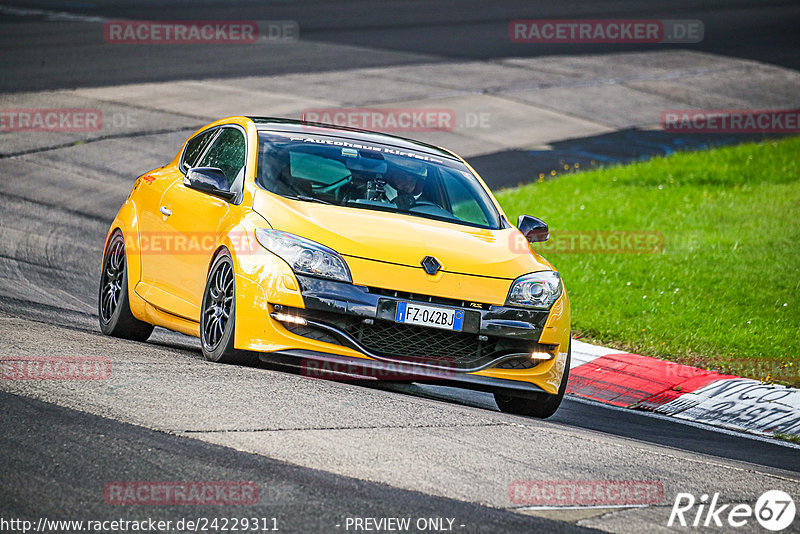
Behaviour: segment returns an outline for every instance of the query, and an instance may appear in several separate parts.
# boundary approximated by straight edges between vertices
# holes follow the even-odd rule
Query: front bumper
[[[300,275],[275,273],[283,266],[275,265],[273,269],[264,269],[262,277],[237,277],[236,348],[261,352],[263,359],[303,359],[343,363],[353,362],[385,370],[387,364],[411,365],[416,371],[414,381],[439,382],[485,390],[508,389],[531,393],[556,393],[564,370],[569,343],[569,305],[565,292],[549,312],[512,308],[491,304],[457,300],[319,279]],[[465,312],[462,332],[395,323],[394,312],[399,301],[458,308]],[[277,312],[303,318],[305,323],[301,325],[269,317]],[[414,329],[413,336],[398,335],[401,329]],[[458,357],[467,347],[476,349],[464,358]],[[429,353],[432,346],[436,349],[433,359]],[[451,345],[456,355],[446,353]],[[530,359],[535,351],[541,358]]]
[[[379,289],[302,276],[297,276],[305,305],[303,309],[274,305],[273,317],[282,317],[285,329],[300,336],[349,347],[377,360],[396,363],[412,363],[420,367],[443,369],[466,373],[495,367],[508,368],[531,368],[554,357],[554,346],[538,344],[548,315],[546,311],[527,310]],[[398,323],[394,319],[398,302],[410,302],[459,309],[464,315],[462,331],[455,331]]]

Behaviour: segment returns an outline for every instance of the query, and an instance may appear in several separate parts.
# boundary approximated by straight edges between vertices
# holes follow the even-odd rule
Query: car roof
[[[458,156],[437,146],[394,135],[328,124],[289,119],[266,117],[247,117],[255,123],[257,130],[304,134],[306,135],[317,134],[343,138],[352,141],[358,141],[368,143],[376,143],[393,147],[419,151],[424,153],[457,160]]]

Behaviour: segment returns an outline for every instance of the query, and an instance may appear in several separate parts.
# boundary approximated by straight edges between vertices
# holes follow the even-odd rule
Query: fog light
[[[541,362],[542,361],[547,361],[553,359],[556,355],[546,352],[540,352],[536,351],[531,353],[530,358],[532,360]]]
[[[307,325],[306,319],[302,317],[281,313],[271,313],[270,316],[274,319],[281,322],[300,325]]]

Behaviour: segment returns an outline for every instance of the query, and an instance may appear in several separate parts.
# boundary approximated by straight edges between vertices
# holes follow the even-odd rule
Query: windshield
[[[318,135],[294,136],[260,132],[257,180],[262,187],[276,194],[304,201],[325,203],[348,207],[395,212],[485,228],[499,229],[499,214],[488,195],[468,168],[458,161],[387,146]]]

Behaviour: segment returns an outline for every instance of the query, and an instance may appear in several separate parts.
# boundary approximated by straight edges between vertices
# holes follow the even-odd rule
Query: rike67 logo
[[[709,503],[709,495],[703,493],[698,500],[691,493],[677,493],[667,525],[667,526],[704,528],[711,527],[727,527],[740,528],[752,523],[753,518],[765,529],[776,532],[784,530],[793,524],[796,513],[796,507],[791,495],[779,490],[770,490],[762,494],[757,500],[754,507],[743,503],[737,503],[719,504],[719,493],[714,493]]]

